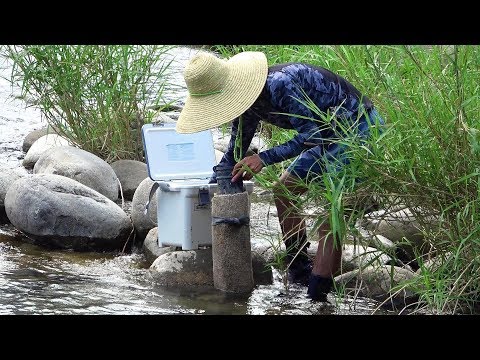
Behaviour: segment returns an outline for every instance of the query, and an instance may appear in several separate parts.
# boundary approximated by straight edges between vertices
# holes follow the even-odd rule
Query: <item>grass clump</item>
[[[3,55],[12,60],[13,68],[10,81],[21,84],[22,96],[40,108],[47,122],[61,134],[80,147],[110,162],[119,159],[143,160],[141,132],[141,125],[150,122],[155,113],[152,109],[160,109],[167,105],[162,100],[162,95],[166,85],[165,76],[170,62],[163,61],[163,56],[171,47],[167,46],[115,45],[24,45],[22,46],[3,46]]]

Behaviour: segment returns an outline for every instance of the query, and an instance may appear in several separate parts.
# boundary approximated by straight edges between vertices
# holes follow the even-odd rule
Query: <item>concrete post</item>
[[[222,291],[234,293],[244,293],[251,292],[254,287],[251,254],[250,231],[249,224],[244,222],[236,225],[231,223],[219,223],[215,224],[215,219],[241,218],[245,219],[250,213],[250,204],[247,191],[233,194],[216,194],[212,199],[212,250],[214,287]]]

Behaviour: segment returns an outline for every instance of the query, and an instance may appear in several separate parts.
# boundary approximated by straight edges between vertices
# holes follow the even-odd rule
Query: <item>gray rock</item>
[[[111,166],[119,180],[122,188],[123,195],[126,200],[132,200],[134,194],[139,185],[144,179],[148,177],[147,165],[142,162],[134,160],[118,160],[111,164]]]
[[[212,253],[211,249],[198,249],[200,250],[179,251],[169,252],[158,257],[150,267],[150,273],[155,281],[160,285],[173,287],[180,286],[184,287],[197,286],[213,286],[213,268]]]
[[[220,129],[212,129],[212,133],[214,141],[214,148],[219,151],[224,153],[227,151],[230,139],[230,128],[225,132]],[[246,156],[254,154],[252,153],[257,153],[267,148],[265,143],[259,136],[254,136],[247,151]]]
[[[400,283],[410,280],[416,275],[413,272],[403,268],[386,266],[380,267],[368,267],[364,269],[357,269],[335,277],[335,288],[339,291],[347,294],[371,298],[378,301],[383,302],[385,306],[397,308],[398,307],[403,307],[416,300],[417,294],[409,287],[399,286]]]
[[[5,209],[8,217],[13,225],[28,236],[34,242],[48,247],[70,249],[78,251],[105,250],[121,250],[131,234],[133,229],[129,218],[116,204],[101,194],[78,182],[62,176],[52,174],[29,175],[18,180],[8,189],[5,200]]]
[[[49,125],[40,129],[32,131],[32,132],[28,134],[25,138],[22,146],[22,150],[26,153],[29,150],[33,143],[41,137],[45,135],[52,134],[58,134],[58,132],[50,125]]]
[[[61,146],[69,146],[69,141],[66,139],[56,134],[49,134],[41,137],[32,144],[25,157],[22,163],[24,167],[28,169],[33,168],[35,164],[43,153],[49,149],[54,147]]]
[[[255,285],[268,285],[273,283],[273,277],[272,270],[271,266],[267,265],[267,260],[261,255],[254,251],[252,251],[251,255],[252,261],[252,265],[253,277]]]
[[[149,271],[153,278],[159,285],[175,287],[206,286],[213,287],[213,271],[212,248],[183,251],[175,251],[166,253],[159,256],[150,267]],[[255,285],[266,284],[271,284],[273,280],[271,268],[267,267],[264,258],[252,251],[252,262],[253,274]]]
[[[282,245],[277,245],[276,244],[275,249],[270,242],[266,242],[262,239],[261,241],[255,238],[251,238],[251,241],[252,253],[255,253],[261,256],[265,259],[267,263],[272,263],[274,260],[274,255],[275,251],[285,251],[285,247],[282,243]]]
[[[422,224],[417,220],[415,215],[410,209],[406,208],[393,213],[383,214],[373,220],[370,218],[370,226],[377,235],[381,235],[389,239],[398,247],[404,251],[406,255],[411,259],[415,259],[415,252],[422,254],[426,254],[432,251],[431,247],[425,239],[425,234],[438,228],[438,218],[434,216],[422,215]],[[367,216],[376,216],[372,213]]]
[[[131,216],[138,240],[143,241],[150,230],[157,226],[157,195],[155,192],[153,195],[150,202],[147,214],[144,213],[146,203],[147,203],[150,191],[154,183],[150,178],[145,178],[140,184],[134,194],[132,201],[132,207]]]
[[[30,148],[35,141],[39,139],[39,138],[48,134],[47,131],[48,127],[45,127],[40,129],[32,131],[32,132],[28,134],[25,138],[22,146],[22,150],[26,153]]]
[[[369,246],[385,251],[392,251],[396,248],[396,244],[389,239],[382,235],[376,234],[369,230],[364,229],[359,223],[359,221],[357,221],[356,227],[359,232],[359,236],[356,236],[355,239],[358,240],[358,243],[365,246]]]
[[[68,146],[61,146],[46,150],[40,157],[34,167],[33,174],[55,174],[67,177],[76,181],[97,191],[111,200],[114,201],[118,199],[118,179],[114,171],[110,165],[97,156],[81,149]]]
[[[13,170],[6,169],[8,170],[1,170],[0,173],[0,224],[10,222],[6,214],[4,202],[6,194],[8,189],[14,182],[22,177],[19,173]]]
[[[342,255],[342,271],[346,272],[363,267],[364,268],[368,266],[378,267],[387,263],[393,259],[386,254],[380,251],[375,248],[371,247],[358,246],[346,244],[343,248]]]
[[[172,123],[176,123],[176,122],[169,114],[162,112],[158,112],[152,120],[152,124],[161,124]]]
[[[160,247],[158,245],[158,228],[156,227],[149,231],[143,243],[142,248],[148,263],[151,265],[159,256],[164,254],[168,252],[176,251],[178,249],[174,246],[170,246]]]
[[[390,256],[375,248],[358,245],[344,244],[342,248],[342,255],[341,272],[347,272],[361,267],[374,266],[380,266],[388,263],[392,260]],[[310,246],[307,250],[307,253],[314,259],[317,252],[319,241],[312,241]]]
[[[423,266],[423,268],[429,271],[430,272],[434,272],[445,262],[444,258],[445,259],[452,255],[449,253],[450,254],[445,254],[442,259],[442,256],[438,256],[432,257],[424,261]],[[418,270],[417,268],[416,274],[418,275],[422,274],[422,268],[421,266]]]

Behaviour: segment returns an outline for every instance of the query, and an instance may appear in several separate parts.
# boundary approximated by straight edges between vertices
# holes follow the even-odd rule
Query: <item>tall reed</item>
[[[21,84],[22,95],[40,108],[47,121],[60,133],[82,148],[99,156],[108,161],[119,159],[131,159],[142,160],[142,143],[140,129],[143,124],[150,121],[154,115],[152,108],[158,108],[159,104],[163,104],[162,95],[166,85],[165,78],[169,63],[161,59],[171,46],[109,45],[25,45],[3,47],[4,54],[14,62],[10,81]]]
[[[380,200],[383,208],[387,209],[400,202],[411,208],[423,228],[425,237],[433,250],[429,255],[440,261],[438,266],[426,268],[424,253],[416,251],[417,262],[421,272],[411,283],[420,294],[420,302],[437,312],[477,311],[480,286],[480,168],[480,94],[480,46],[261,46],[257,46],[216,47],[225,56],[245,50],[264,51],[271,64],[300,61],[322,66],[342,75],[373,101],[380,114],[387,121],[386,132],[374,135],[367,145],[351,144],[351,152],[354,162],[348,170],[324,177],[322,186],[313,186],[304,200],[304,204],[322,199],[334,231],[341,235],[350,225],[341,225],[347,198],[356,199],[358,194],[373,195]],[[283,142],[293,134],[266,125],[269,145]],[[438,227],[430,228],[426,225],[431,216],[438,218]],[[289,162],[275,165],[277,170],[282,171]],[[354,184],[351,178],[361,178],[362,182]],[[269,180],[263,180],[264,185],[270,184]],[[323,215],[317,221],[324,221]]]

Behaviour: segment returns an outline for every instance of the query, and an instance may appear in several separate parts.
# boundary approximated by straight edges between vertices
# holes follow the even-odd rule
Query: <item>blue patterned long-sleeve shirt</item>
[[[357,89],[343,78],[324,68],[300,63],[290,63],[270,67],[265,86],[261,94],[254,104],[241,116],[242,122],[241,126],[242,134],[241,140],[242,148],[240,159],[244,157],[258,126],[258,122],[262,120],[285,129],[293,129],[298,132],[291,140],[259,153],[261,159],[265,166],[280,162],[295,157],[308,148],[313,144],[321,144],[335,135],[330,123],[325,122],[320,114],[326,114],[328,110],[336,111],[336,116],[354,121],[362,107],[367,111],[373,108],[371,101],[360,93]],[[233,166],[236,162],[234,156],[235,143],[239,129],[239,117],[233,121],[230,141],[228,148],[221,161]],[[315,105],[307,107],[304,103],[311,100]]]

